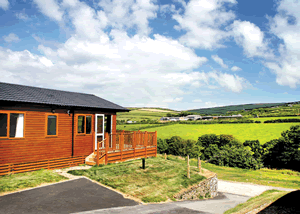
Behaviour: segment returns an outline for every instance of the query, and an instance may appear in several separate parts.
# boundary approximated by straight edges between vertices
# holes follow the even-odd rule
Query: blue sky
[[[300,0],[254,0],[250,1],[238,0],[156,0],[101,0],[86,1],[74,0],[0,0],[0,81],[4,82],[86,93],[91,93],[126,107],[162,107],[181,110],[238,104],[299,101],[300,69]]]

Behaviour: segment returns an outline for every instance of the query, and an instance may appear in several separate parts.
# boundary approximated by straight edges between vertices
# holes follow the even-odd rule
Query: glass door
[[[103,142],[99,145],[101,150],[101,148],[104,148],[104,141],[103,143],[104,135],[104,114],[96,114],[95,117],[95,134],[96,132],[95,137],[95,150],[99,149],[97,147],[98,142]]]

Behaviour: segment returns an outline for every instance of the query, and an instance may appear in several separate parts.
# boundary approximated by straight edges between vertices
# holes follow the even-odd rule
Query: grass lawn
[[[236,213],[243,214],[251,211],[260,207],[264,205],[264,207],[269,206],[266,204],[269,204],[275,201],[281,197],[287,194],[289,192],[284,191],[274,190],[267,190],[260,195],[249,199],[247,202],[240,204],[233,208],[229,210],[228,210],[223,214],[227,214]]]
[[[261,144],[263,144],[270,140],[278,138],[281,136],[281,132],[289,129],[293,125],[299,125],[300,123],[285,123],[267,124],[261,123],[263,124],[201,124],[197,125],[191,124],[177,124],[159,127],[142,129],[141,130],[150,132],[157,131],[159,138],[169,138],[173,136],[179,136],[185,139],[197,140],[199,136],[206,134],[227,134],[232,135],[243,143],[246,140],[259,140]],[[124,130],[127,130],[127,125]],[[144,125],[149,125],[148,123]]]
[[[174,158],[170,157],[166,160],[161,156],[157,156],[159,157],[146,159],[146,169],[141,169],[142,161],[140,160],[136,160],[120,163],[98,166],[100,167],[95,166],[87,170],[73,170],[68,172],[74,175],[83,175],[101,183],[116,189],[126,194],[130,195],[143,201],[144,202],[160,202],[165,201],[168,199],[174,200],[173,195],[179,192],[181,189],[186,188],[206,178],[197,173],[197,167],[191,167],[191,177],[189,180],[186,175],[187,173],[186,164],[184,161],[180,161],[175,156]]]
[[[0,195],[6,192],[8,192],[25,189],[31,187],[35,187],[45,183],[50,183],[57,182],[62,180],[66,180],[68,179],[55,173],[49,170],[37,170],[39,171],[28,172],[9,175],[0,176]]]
[[[202,162],[202,166],[207,169],[215,173],[217,173],[218,179],[230,181],[244,182],[248,182],[250,183],[270,186],[288,188],[296,189],[300,189],[300,172],[289,170],[284,170],[266,169],[266,168],[258,170],[252,170],[229,167],[225,167],[219,166],[213,164]],[[197,159],[191,159],[190,163],[193,167],[197,165]]]

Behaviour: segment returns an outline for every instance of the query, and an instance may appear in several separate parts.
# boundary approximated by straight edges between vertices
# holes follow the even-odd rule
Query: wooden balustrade
[[[128,159],[132,159],[144,157],[146,158],[152,156],[157,156],[157,132],[150,132],[132,131],[134,132],[128,131],[118,131],[115,133],[105,133],[104,140],[99,142],[98,142],[96,154],[96,160],[97,166],[99,163],[99,159],[105,155],[105,164],[112,162],[117,162],[115,161],[121,162]],[[99,146],[104,141],[104,148]]]

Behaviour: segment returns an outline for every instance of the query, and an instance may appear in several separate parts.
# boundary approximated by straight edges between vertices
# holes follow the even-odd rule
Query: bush
[[[218,165],[223,166],[235,167],[247,169],[259,169],[263,167],[263,165],[261,161],[257,160],[256,161],[252,155],[251,151],[247,150],[246,147],[233,146],[225,145],[215,154],[214,155],[208,162]]]
[[[195,158],[201,155],[201,148],[197,145],[195,141],[191,140],[185,140],[178,136],[174,136],[166,140],[158,139],[157,145],[157,149],[159,153],[163,154],[164,153],[180,156],[185,156],[189,155],[191,158]]]
[[[280,138],[268,142],[263,146],[264,150],[263,160],[266,166],[273,168],[280,168],[291,169],[295,170],[300,171],[300,125],[295,126],[291,126],[289,130],[282,132]]]
[[[246,148],[248,145],[253,153],[253,157],[257,160],[261,160],[262,156],[264,152],[264,150],[262,146],[258,140],[247,140],[249,141],[245,141],[243,144]]]
[[[271,120],[267,120],[263,123],[289,123],[292,122],[290,123],[295,122],[300,122],[300,119],[296,118],[293,118],[289,119],[281,119]]]
[[[201,152],[202,154],[201,159],[208,160],[208,162],[218,165],[225,166],[244,168],[251,169],[258,169],[263,167],[261,157],[263,150],[260,146],[259,141],[246,141],[245,146],[231,135],[224,135],[206,134],[208,135],[203,135],[198,138],[197,144],[202,148]]]
[[[158,138],[157,141],[157,152],[161,154],[166,153],[168,153],[168,145],[165,140]]]

